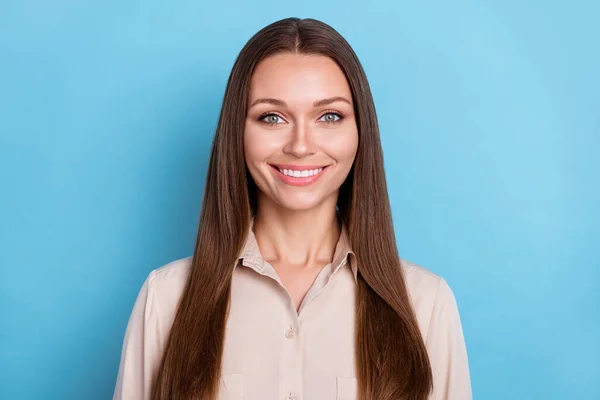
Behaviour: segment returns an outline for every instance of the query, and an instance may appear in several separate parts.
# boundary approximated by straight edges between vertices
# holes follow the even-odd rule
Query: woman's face
[[[358,147],[358,132],[350,88],[343,72],[334,61],[324,56],[285,53],[264,59],[257,67],[251,79],[244,135],[245,161],[251,175],[261,192],[272,201],[290,210],[308,210],[330,200],[335,206],[339,189],[351,169]]]

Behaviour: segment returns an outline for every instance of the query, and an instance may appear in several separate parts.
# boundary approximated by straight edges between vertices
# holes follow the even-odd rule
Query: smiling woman
[[[213,146],[194,255],[151,271],[139,293],[125,335],[114,399],[176,399],[395,400],[404,399],[469,400],[471,394],[467,355],[458,311],[452,292],[444,280],[424,268],[400,258],[396,246],[375,109],[366,76],[354,52],[342,36],[331,27],[313,19],[290,18],[273,23],[253,36],[239,54],[229,78]]]

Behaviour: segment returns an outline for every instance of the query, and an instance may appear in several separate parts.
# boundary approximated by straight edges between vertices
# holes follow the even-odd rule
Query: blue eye
[[[279,124],[284,122],[283,118],[276,114],[265,114],[259,118],[259,121],[262,121],[270,125],[274,125]]]
[[[325,114],[318,120],[328,123],[333,123],[338,121],[342,119],[343,117],[338,113],[333,112],[329,112]]]

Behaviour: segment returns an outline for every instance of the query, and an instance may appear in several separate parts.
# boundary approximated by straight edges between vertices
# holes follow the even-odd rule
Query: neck
[[[341,226],[336,213],[336,196],[311,209],[298,211],[287,209],[276,204],[263,196],[259,196],[258,207],[254,222],[254,233],[262,255],[267,262],[278,262],[300,267],[313,264],[326,264],[332,261],[341,230]]]

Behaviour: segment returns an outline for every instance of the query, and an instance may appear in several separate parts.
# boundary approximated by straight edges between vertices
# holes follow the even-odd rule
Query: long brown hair
[[[358,266],[356,344],[357,375],[360,400],[424,400],[432,388],[432,373],[427,353],[408,294],[397,250],[383,165],[383,156],[374,104],[366,76],[356,55],[344,38],[328,24],[312,19],[287,18],[268,25],[253,36],[238,55],[229,78],[210,157],[202,209],[190,274],[179,304],[153,388],[153,400],[188,399],[213,400],[218,392],[225,330],[229,306],[232,274],[256,208],[256,187],[245,166],[243,150],[243,136],[250,79],[258,63],[267,57],[284,52],[322,55],[333,59],[346,75],[353,97],[359,135],[359,143],[354,164],[339,193],[338,208],[342,222],[346,225],[351,247],[355,253]]]

